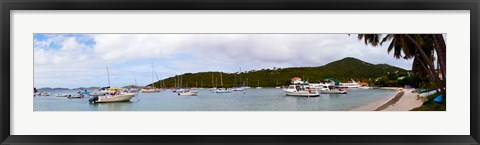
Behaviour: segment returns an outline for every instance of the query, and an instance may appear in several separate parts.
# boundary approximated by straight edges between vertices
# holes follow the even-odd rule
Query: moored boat
[[[211,91],[214,93],[230,93],[233,91],[226,89],[228,88],[220,88],[216,90]]]
[[[325,94],[346,94],[349,93],[345,90],[347,89],[337,88],[335,86],[331,85],[327,85],[329,84],[325,85],[320,89],[320,93]]]
[[[245,87],[241,86],[239,87],[235,87],[231,90],[236,91],[245,91]]]
[[[352,79],[351,82],[344,83],[340,83],[339,87],[344,88],[358,88],[362,86],[361,84],[360,86],[360,84],[356,82]]]
[[[79,99],[84,98],[84,94],[78,93],[80,94],[75,95],[71,95],[66,98],[73,99]]]
[[[114,90],[114,93],[112,94],[108,94],[104,96],[97,96],[93,97],[90,99],[89,100],[90,103],[102,103],[119,102],[125,102],[130,101],[131,98],[134,97],[135,93],[130,93],[120,92],[121,88],[111,88],[108,90]]]
[[[185,90],[186,91],[178,92],[179,97],[180,96],[197,96],[198,92],[197,91]]]
[[[50,94],[46,92],[40,92],[40,94],[39,92],[37,96],[50,96]]]
[[[68,97],[72,95],[69,94],[57,94],[56,97]]]
[[[285,89],[284,90],[287,96],[291,96],[308,97],[315,97],[319,96],[319,94],[317,90],[308,86],[308,84],[304,85],[300,84],[297,84],[293,85],[289,85],[289,87]]]
[[[148,88],[146,89],[141,89],[141,93],[154,93],[161,92],[161,90],[156,88]]]

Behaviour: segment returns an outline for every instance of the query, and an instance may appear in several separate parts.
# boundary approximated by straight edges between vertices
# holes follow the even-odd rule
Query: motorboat
[[[184,90],[186,91],[178,92],[179,97],[180,96],[197,96],[198,92],[196,91]]]
[[[68,97],[72,95],[69,94],[57,94],[56,97]]]
[[[231,90],[236,91],[245,91],[245,87],[241,86],[242,87],[235,87]]]
[[[84,98],[85,95],[80,93],[76,95],[71,95],[66,98],[73,99],[79,99]]]
[[[93,97],[90,99],[89,100],[90,103],[102,103],[119,102],[125,102],[130,101],[131,98],[134,97],[135,93],[121,92],[122,89],[120,88],[109,88],[109,90],[114,90],[114,93],[112,94],[108,94],[104,96],[97,96]]]
[[[352,88],[358,88],[362,86],[362,85],[359,84],[352,79],[351,82],[347,83],[340,83],[339,87]]]
[[[144,93],[156,93],[162,91],[160,89],[154,88],[148,88],[144,89],[141,89],[141,92]]]
[[[213,90],[214,93],[230,93],[233,91],[226,89],[228,88],[220,88],[216,90]]]
[[[298,84],[294,84],[296,85],[290,85],[285,89],[284,90],[287,96],[291,96],[308,97],[318,97],[319,95],[318,91],[314,88],[309,87],[307,83],[307,85]]]
[[[186,90],[182,88],[177,88],[171,91],[175,93],[176,92],[184,92]]]
[[[41,92],[37,95],[40,96],[50,96],[50,94],[46,92]]]
[[[346,94],[349,93],[345,90],[347,89],[337,88],[335,86],[331,85],[327,85],[329,84],[325,85],[320,89],[320,93],[325,94]]]

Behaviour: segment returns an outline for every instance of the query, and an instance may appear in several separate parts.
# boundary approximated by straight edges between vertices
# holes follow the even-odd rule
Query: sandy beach
[[[396,93],[390,97],[387,98],[368,105],[364,107],[357,109],[353,110],[356,111],[408,111],[414,108],[421,106],[423,102],[422,99],[418,98],[418,93],[410,93],[415,89],[408,89],[394,88],[390,87],[388,88],[380,88],[383,89],[393,89],[397,90],[397,93]]]

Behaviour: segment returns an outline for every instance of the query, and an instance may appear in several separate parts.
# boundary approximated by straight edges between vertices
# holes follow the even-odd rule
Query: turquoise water
[[[63,97],[55,97],[56,94],[63,93],[68,93],[73,94],[79,90],[68,90],[48,91],[54,96],[38,96],[33,98],[34,111],[345,111],[359,108],[394,95],[395,91],[391,90],[371,89],[364,90],[362,89],[349,89],[347,94],[322,94],[318,97],[302,97],[286,96],[282,89],[265,88],[263,89],[249,89],[243,91],[228,93],[213,93],[205,89],[198,90],[198,96],[179,96],[175,93],[169,90],[158,93],[140,93],[133,98],[128,102],[123,102],[96,104],[89,104],[88,97],[81,99],[70,99]]]

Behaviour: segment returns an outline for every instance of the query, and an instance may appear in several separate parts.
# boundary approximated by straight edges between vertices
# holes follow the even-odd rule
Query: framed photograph
[[[259,144],[263,143],[288,144],[392,144],[396,143],[407,144],[478,144],[478,44],[478,0],[364,1],[335,1],[323,0],[301,1],[286,0],[266,1],[240,1],[236,0],[214,1],[203,0],[197,1],[133,1],[127,0],[85,1],[20,0],[22,1],[1,1],[2,63],[1,87],[1,144],[70,144],[115,144],[120,143],[143,144]]]

